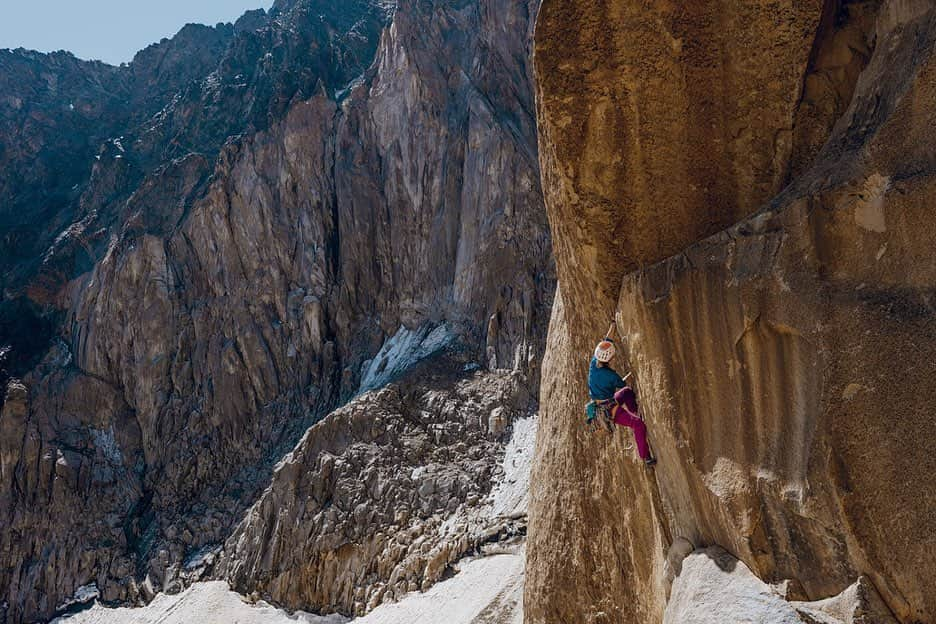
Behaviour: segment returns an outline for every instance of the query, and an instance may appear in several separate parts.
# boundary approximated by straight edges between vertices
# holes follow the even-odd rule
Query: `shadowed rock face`
[[[549,240],[539,185],[528,46],[536,4],[487,0],[467,2],[278,2],[269,14],[250,13],[233,26],[211,30],[210,45],[196,45],[198,29],[139,54],[132,64],[118,69],[66,59],[92,78],[98,99],[79,146],[54,158],[85,159],[84,176],[16,253],[25,259],[4,267],[3,329],[43,324],[39,338],[7,352],[0,461],[0,579],[8,622],[48,617],[81,586],[95,581],[104,601],[139,600],[179,587],[189,576],[184,563],[221,545],[268,482],[274,465],[313,422],[358,391],[362,378],[385,380],[408,366],[408,356],[449,348],[487,368],[511,370],[524,388],[535,384],[552,286]],[[24,140],[4,138],[17,167],[30,156]],[[62,120],[34,134],[54,153]],[[111,104],[126,113],[114,126],[102,125],[103,110]],[[164,75],[165,67],[187,62],[194,75]],[[66,105],[49,90],[40,99],[57,110]],[[427,338],[411,351],[397,347],[413,335]],[[45,68],[52,57],[14,51]],[[2,191],[33,209],[18,187]],[[104,76],[125,87],[100,87]]]
[[[172,39],[155,44],[137,54],[132,64],[116,67],[97,62],[84,62],[67,53],[41,54],[20,49],[0,51],[0,89],[5,93],[0,103],[0,165],[5,173],[0,182],[0,225],[3,236],[0,245],[0,288],[9,289],[22,285],[23,277],[33,271],[51,242],[75,217],[79,199],[88,182],[88,174],[105,140],[121,136],[165,107],[176,93],[211,73],[235,35],[231,24],[212,28],[189,24]]]
[[[934,383],[933,222],[926,209],[933,182],[934,52],[936,16],[929,2],[695,3],[691,9],[657,2],[651,10],[626,3],[543,3],[535,41],[543,179],[560,281],[543,369],[542,420],[533,475],[525,605],[527,622],[660,621],[672,580],[663,563],[672,544],[721,545],[769,584],[788,580],[800,600],[833,597],[865,574],[899,622],[928,622],[936,616],[933,587],[936,522],[932,456]],[[592,440],[578,423],[585,390],[586,356],[613,313],[627,339],[620,368],[631,368],[659,465],[649,473],[615,442]],[[572,86],[582,80],[584,96]]]

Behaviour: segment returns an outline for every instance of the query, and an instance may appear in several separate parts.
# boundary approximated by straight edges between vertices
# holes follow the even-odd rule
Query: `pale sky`
[[[0,0],[0,48],[25,48],[47,52],[64,49],[83,59],[94,59],[116,64],[130,60],[137,51],[165,37],[171,37],[187,23],[199,23],[213,25],[219,22],[233,22],[247,10],[261,8],[270,9],[274,0]]]

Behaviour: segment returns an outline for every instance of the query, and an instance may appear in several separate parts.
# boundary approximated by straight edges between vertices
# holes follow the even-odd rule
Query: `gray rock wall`
[[[462,373],[460,364],[440,357],[414,371],[404,379],[356,399],[309,429],[295,449],[280,462],[269,486],[226,543],[213,575],[230,580],[234,589],[294,609],[362,615],[382,603],[401,599],[407,592],[425,590],[445,575],[450,565],[489,542],[505,542],[525,533],[525,508],[499,514],[497,486],[505,482],[504,446],[512,425],[519,417],[529,417],[533,403],[522,375],[511,371]]]
[[[35,351],[36,365],[20,366],[2,416],[3,504],[0,578],[8,622],[49,616],[80,586],[95,581],[104,600],[140,600],[185,582],[184,560],[224,540],[268,482],[274,465],[312,422],[357,392],[364,367],[402,326],[418,331],[445,326],[462,358],[520,375],[526,388],[538,383],[538,361],[552,289],[550,247],[539,187],[528,44],[536,3],[485,1],[457,3],[353,3],[337,11],[317,2],[278,3],[270,15],[241,20],[215,71],[185,87],[156,115],[104,145],[74,208],[75,218],[34,265],[15,267],[17,290],[7,292],[52,324],[52,346]]]

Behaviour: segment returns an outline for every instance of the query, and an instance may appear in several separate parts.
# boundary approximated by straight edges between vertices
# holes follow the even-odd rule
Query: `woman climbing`
[[[588,381],[590,397],[593,402],[611,404],[611,415],[614,423],[628,427],[632,429],[640,458],[649,466],[656,464],[656,459],[650,455],[645,422],[639,417],[635,393],[626,383],[608,364],[615,355],[615,347],[612,338],[615,327],[613,319],[606,336],[596,347],[590,365]]]

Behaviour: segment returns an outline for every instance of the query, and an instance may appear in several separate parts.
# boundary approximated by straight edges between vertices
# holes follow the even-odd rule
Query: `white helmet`
[[[607,340],[603,340],[595,347],[594,356],[599,362],[607,363],[615,356],[615,347],[612,341]]]

